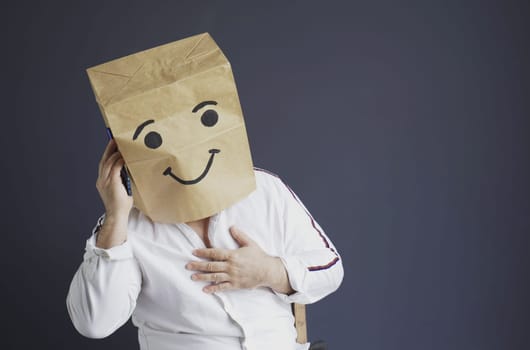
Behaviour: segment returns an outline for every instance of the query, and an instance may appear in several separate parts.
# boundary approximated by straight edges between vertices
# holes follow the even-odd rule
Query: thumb
[[[241,247],[253,245],[254,243],[255,242],[242,231],[234,226],[231,226],[229,230],[231,235],[234,239]]]

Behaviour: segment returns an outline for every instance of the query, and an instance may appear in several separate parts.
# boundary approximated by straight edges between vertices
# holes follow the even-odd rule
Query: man
[[[205,49],[195,56],[190,54],[204,45],[214,45],[208,35],[185,42],[193,49],[182,56],[193,71],[192,78],[178,84],[156,85],[156,95],[146,93],[146,77],[151,77],[154,67],[159,70],[160,54],[149,56],[152,65],[140,62],[129,82],[144,69],[150,69],[141,80],[141,95],[138,90],[122,99],[103,99],[101,83],[91,78],[101,108],[118,141],[111,140],[102,155],[96,186],[105,207],[105,214],[101,217],[87,242],[83,262],[74,276],[67,298],[68,311],[76,329],[86,337],[101,338],[113,333],[131,317],[139,330],[139,341],[141,350],[192,349],[296,349],[294,322],[290,304],[315,302],[338,288],[344,276],[340,257],[331,242],[294,193],[276,176],[262,169],[245,170],[250,158],[245,156],[247,146],[237,148],[234,144],[237,135],[244,135],[237,99],[222,99],[235,92],[235,85],[218,83],[206,86],[193,81],[214,81],[231,76],[225,67],[217,71],[197,62],[204,59],[217,65],[218,49]],[[119,173],[126,164],[132,179],[134,197],[128,196]],[[189,96],[190,84],[202,94],[216,97],[196,104],[197,100],[188,101],[177,94]],[[180,127],[196,138],[204,134],[204,140],[191,150],[186,134],[179,133]],[[142,122],[141,109],[154,96],[165,96],[146,107],[152,119]],[[172,63],[181,49],[170,51]],[[166,125],[169,114],[174,121],[171,129]],[[199,122],[191,116],[200,111],[202,115]],[[122,118],[127,113],[132,110],[135,117]],[[171,157],[159,156],[164,152],[173,152]],[[182,66],[172,64],[169,73]],[[97,73],[106,71],[109,67],[99,67]],[[214,135],[214,126],[224,131]],[[138,143],[140,135],[145,135],[142,145]],[[187,142],[177,147],[170,142],[183,142]],[[174,100],[181,101],[176,108]],[[206,149],[210,155],[206,162]],[[154,128],[150,133],[145,127]]]

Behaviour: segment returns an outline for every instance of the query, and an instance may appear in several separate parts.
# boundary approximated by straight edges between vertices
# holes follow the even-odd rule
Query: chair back
[[[297,333],[297,342],[301,344],[307,343],[307,335],[306,312],[306,308],[304,304],[293,303],[292,308],[295,319],[295,326]]]

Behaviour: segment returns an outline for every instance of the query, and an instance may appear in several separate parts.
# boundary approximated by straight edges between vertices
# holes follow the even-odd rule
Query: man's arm
[[[139,267],[133,256],[131,247],[127,241],[127,232],[128,218],[134,200],[127,193],[121,182],[120,171],[124,164],[123,156],[118,152],[115,140],[110,140],[99,163],[96,186],[106,210],[106,214],[101,217],[86,244],[86,250],[83,261],[72,280],[67,298],[67,308],[71,319],[76,329],[83,335],[93,338],[100,338],[109,335],[127,321],[134,309],[141,286],[141,275]]]
[[[342,260],[337,250],[332,242],[321,227],[309,212],[296,194],[279,178],[271,175],[273,182],[272,187],[276,189],[282,211],[282,220],[284,224],[282,232],[284,245],[283,253],[280,257],[287,272],[290,284],[295,291],[292,295],[279,295],[288,302],[306,304],[315,302],[338,289],[342,281],[344,274]]]
[[[102,225],[103,215],[87,242],[84,259],[71,282],[66,301],[68,312],[74,326],[82,335],[92,338],[102,338],[111,334],[128,320],[136,305],[136,300],[141,288],[141,273],[138,265],[134,258],[128,242],[105,249],[96,247],[96,237],[117,228],[106,223]]]

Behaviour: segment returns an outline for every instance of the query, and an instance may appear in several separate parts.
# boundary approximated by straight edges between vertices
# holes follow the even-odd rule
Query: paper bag
[[[87,69],[90,82],[106,125],[110,129],[123,156],[131,180],[134,205],[154,221],[166,223],[187,222],[210,216],[230,206],[250,194],[256,187],[251,157],[243,116],[230,64],[224,55],[208,33],[204,33],[127,56]]]

